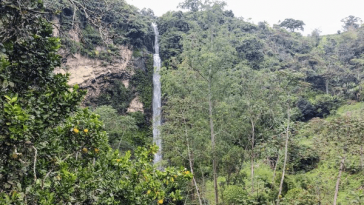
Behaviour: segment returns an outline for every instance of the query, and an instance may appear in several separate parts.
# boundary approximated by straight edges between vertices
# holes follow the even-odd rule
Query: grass
[[[338,108],[335,115],[331,115],[326,118],[329,121],[333,119],[338,116],[342,116],[349,115],[353,117],[360,117],[364,115],[364,102],[359,102],[357,103],[344,105]]]

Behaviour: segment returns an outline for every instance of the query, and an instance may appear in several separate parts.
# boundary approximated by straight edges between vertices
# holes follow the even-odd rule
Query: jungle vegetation
[[[2,0],[0,6],[0,204],[229,204],[295,204],[299,205],[320,204],[364,204],[364,158],[363,154],[364,112],[363,70],[364,66],[364,29],[359,18],[354,16],[342,17],[343,28],[336,34],[322,36],[317,28],[307,37],[296,31],[304,29],[305,22],[288,18],[272,27],[265,22],[253,24],[225,9],[225,2],[218,1],[184,0],[179,6],[189,11],[171,11],[157,18],[150,9],[139,10],[121,0],[63,0],[59,1],[17,0]],[[137,71],[131,81],[133,89],[117,81],[95,100],[96,107],[85,108],[80,105],[86,92],[77,86],[67,86],[68,75],[54,74],[53,70],[61,65],[67,56],[79,53],[86,57],[99,59],[113,64],[119,56],[120,45],[134,50],[134,57],[147,56],[146,69]],[[163,170],[158,170],[151,162],[157,147],[152,145],[151,138],[152,59],[154,35],[150,26],[151,21],[157,23],[160,35],[160,52],[162,60],[163,123],[161,127],[163,139]],[[134,95],[140,95],[146,112],[127,113],[125,109]],[[72,41],[68,30],[76,30],[81,42]],[[52,29],[59,29],[59,38],[52,35]],[[97,52],[96,46],[106,47],[105,51]],[[53,26],[55,18],[59,20],[59,28]],[[61,57],[58,53],[59,48],[67,53]]]

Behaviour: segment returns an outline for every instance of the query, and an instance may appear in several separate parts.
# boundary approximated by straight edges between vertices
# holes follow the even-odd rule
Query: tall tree
[[[302,30],[303,32],[304,28],[303,26],[306,24],[301,20],[297,20],[290,18],[288,18],[286,19],[279,24],[279,26],[289,29],[292,33],[293,32],[297,29]]]
[[[281,102],[285,108],[286,114],[286,128],[284,132],[285,134],[285,140],[284,159],[282,171],[282,175],[279,188],[279,192],[277,198],[278,205],[280,202],[281,194],[282,192],[283,184],[285,177],[286,167],[288,159],[288,152],[289,138],[292,127],[291,126],[291,118],[293,114],[293,109],[292,109],[295,97],[294,93],[294,89],[297,89],[297,85],[300,91],[301,90],[305,87],[304,86],[300,86],[299,81],[303,78],[302,74],[288,71],[278,71],[278,75],[279,87],[280,91],[283,95],[282,96],[282,102]]]
[[[361,23],[362,23],[362,22],[361,18],[353,16],[354,15],[351,15],[347,17],[341,20],[341,21],[343,24],[343,29],[346,31],[350,29],[350,28],[355,29],[359,28]]]
[[[187,9],[191,11],[196,12],[200,10],[203,4],[201,0],[185,0],[185,1],[179,4],[179,7],[183,9]]]
[[[184,51],[182,55],[183,62],[180,66],[188,69],[195,74],[195,80],[187,83],[194,84],[201,94],[198,96],[199,100],[200,106],[206,106],[207,113],[206,114],[208,122],[211,147],[212,171],[215,193],[215,203],[218,204],[218,200],[217,167],[218,160],[216,150],[216,113],[215,108],[216,104],[222,99],[224,94],[221,86],[224,82],[222,76],[224,72],[232,67],[232,60],[234,57],[235,50],[228,44],[228,31],[224,29],[221,31],[218,26],[219,22],[218,16],[212,11],[213,8],[221,12],[221,8],[216,5],[211,5],[210,9],[206,10],[206,16],[209,20],[207,25],[208,29],[204,30],[197,28],[186,37],[184,43]]]
[[[274,127],[279,126],[282,109],[279,98],[281,94],[277,89],[278,84],[276,83],[274,75],[267,75],[266,71],[256,71],[248,67],[243,67],[233,73],[236,78],[234,83],[236,83],[234,93],[233,91],[234,101],[240,116],[239,119],[240,126],[246,127],[250,130],[244,130],[249,133],[251,169],[251,192],[254,193],[254,168],[256,157],[255,148],[258,143],[263,143],[267,140],[266,137],[274,133]]]
[[[3,86],[0,91],[0,129],[1,138],[0,143],[1,148],[0,152],[1,176],[0,190],[7,191],[12,189],[9,183],[13,184],[12,180],[20,180],[22,187],[26,187],[28,183],[22,170],[33,168],[34,172],[30,173],[36,180],[36,163],[40,139],[47,130],[56,126],[76,110],[85,92],[79,91],[76,86],[72,92],[67,84],[68,75],[53,74],[54,68],[60,65],[60,57],[56,53],[60,45],[59,39],[52,36],[52,27],[43,16],[44,10],[43,5],[37,1],[2,1],[0,5],[2,30],[0,36],[0,46],[5,56],[0,61],[0,82]],[[23,163],[11,159],[19,159],[21,153]]]

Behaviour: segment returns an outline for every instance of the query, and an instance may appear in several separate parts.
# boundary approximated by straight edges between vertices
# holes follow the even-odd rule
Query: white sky
[[[251,22],[256,23],[266,20],[270,25],[277,24],[280,19],[282,21],[286,18],[293,18],[299,20],[303,20],[306,25],[304,28],[305,29],[304,34],[308,34],[316,28],[320,29],[323,34],[332,34],[342,29],[342,24],[341,20],[351,14],[364,20],[364,0],[282,0],[225,0],[227,3],[227,10],[233,10],[236,17],[244,17],[245,20],[251,18]],[[178,3],[185,0],[125,0],[129,3],[141,9],[144,8],[151,8],[154,12],[156,16],[160,16],[168,11],[177,9]]]

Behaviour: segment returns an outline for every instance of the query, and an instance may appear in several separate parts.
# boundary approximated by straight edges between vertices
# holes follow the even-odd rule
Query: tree
[[[183,9],[187,9],[193,12],[196,12],[200,10],[203,4],[201,0],[185,0],[185,1],[180,3],[179,6],[179,7]]]
[[[119,204],[147,204],[156,203],[161,204],[181,200],[181,192],[178,184],[183,185],[192,178],[191,174],[183,169],[166,168],[163,172],[156,169],[151,163],[154,153],[159,149],[155,146],[136,149],[133,158],[130,152],[126,152],[123,156],[112,150],[108,144],[108,137],[98,116],[87,109],[80,109],[79,105],[85,93],[79,89],[77,85],[72,88],[67,85],[68,75],[57,74],[53,73],[54,68],[60,65],[60,56],[56,54],[60,44],[60,40],[52,35],[52,25],[43,17],[44,9],[41,1],[18,0],[20,1],[0,1],[0,18],[3,28],[0,35],[0,49],[1,53],[0,70],[0,204]]]
[[[217,15],[213,10],[214,9],[221,12],[219,5],[206,5],[207,10],[205,11],[206,15],[203,19],[208,24],[205,25],[208,29],[195,28],[189,35],[184,38],[184,50],[182,54],[182,62],[179,66],[179,70],[188,72],[190,77],[187,82],[174,81],[174,86],[178,85],[181,86],[187,84],[195,89],[196,95],[193,95],[193,101],[197,103],[198,106],[203,108],[200,119],[209,131],[210,141],[210,153],[212,164],[212,174],[214,183],[215,197],[215,203],[218,204],[218,186],[217,182],[218,164],[216,128],[216,122],[219,117],[216,110],[216,106],[222,101],[224,93],[223,94],[221,85],[225,85],[227,77],[222,77],[222,75],[226,75],[224,72],[231,68],[234,56],[235,50],[228,42],[228,39],[226,30],[220,31],[219,28],[219,19]],[[197,121],[189,122],[188,123],[193,125],[198,123]],[[177,97],[179,94],[170,93]]]
[[[12,1],[8,2],[1,2],[1,23],[3,27],[0,37],[1,49],[4,55],[0,62],[0,82],[2,86],[0,93],[0,133],[0,144],[1,148],[0,153],[1,178],[0,189],[9,193],[14,187],[14,180],[20,182],[22,187],[29,185],[28,176],[37,177],[36,160],[41,153],[38,146],[42,143],[39,139],[52,128],[63,122],[72,112],[76,111],[85,92],[79,91],[76,85],[72,92],[67,84],[68,75],[53,74],[54,68],[60,65],[60,57],[56,53],[60,45],[59,39],[52,36],[52,26],[43,17],[42,4],[37,1]],[[24,171],[33,168],[35,172],[28,172],[29,176],[24,175]]]
[[[202,201],[201,192],[196,178],[197,174],[196,163],[201,163],[205,158],[202,150],[206,150],[206,146],[197,135],[203,134],[197,131],[202,128],[195,122],[202,118],[199,114],[200,109],[196,107],[193,98],[186,96],[172,96],[168,98],[168,102],[164,109],[166,122],[163,126],[164,143],[166,144],[168,154],[164,155],[171,160],[184,161],[187,159],[190,172],[193,176],[193,183],[198,200],[200,205],[202,205]],[[182,77],[186,75],[178,75]],[[188,90],[188,88],[184,88],[184,90]],[[180,156],[182,157],[175,157]]]
[[[268,140],[267,136],[275,134],[273,127],[279,126],[281,116],[282,108],[279,97],[282,93],[277,92],[277,88],[278,84],[275,83],[276,79],[272,75],[268,75],[263,71],[256,71],[250,68],[240,68],[239,70],[234,72],[233,76],[237,78],[234,79],[235,87],[234,92],[232,94],[234,97],[233,104],[239,116],[238,118],[240,126],[246,128],[242,133],[249,133],[247,137],[250,142],[249,149],[250,153],[251,173],[251,192],[253,193],[255,188],[254,179],[254,169],[255,163],[258,153],[255,153],[256,145],[263,144]],[[245,144],[241,144],[243,150]],[[263,126],[269,124],[271,126]]]
[[[100,106],[95,109],[95,113],[100,115],[100,119],[105,123],[105,129],[109,135],[109,143],[111,147],[118,150],[121,148],[121,150],[129,150],[133,149],[135,144],[139,144],[135,142],[135,136],[133,135],[133,131],[135,132],[138,128],[136,124],[136,120],[130,116],[121,116],[117,114],[117,110],[114,109],[110,106]]]
[[[277,198],[278,203],[279,205],[280,201],[284,181],[285,177],[286,167],[288,159],[288,150],[289,138],[292,127],[291,126],[291,120],[293,112],[292,105],[295,99],[295,97],[293,94],[294,89],[298,84],[299,86],[300,79],[302,79],[302,74],[286,71],[278,71],[278,77],[280,93],[282,93],[282,103],[286,110],[286,122],[285,124],[286,128],[284,131],[285,137],[284,162],[283,161],[282,175],[279,188],[279,192]],[[298,89],[300,90],[304,89],[304,86]]]
[[[303,25],[304,27],[305,23],[301,20],[297,20],[290,18],[288,18],[286,19],[278,25],[281,27],[287,28],[288,29],[292,32],[293,32],[297,29],[304,31]]]
[[[353,16],[354,15],[351,15],[347,17],[341,20],[341,21],[343,24],[343,29],[346,31],[350,29],[350,28],[355,29],[359,28],[359,27],[362,22],[361,18]]]
[[[236,50],[241,58],[246,59],[249,63],[250,66],[255,69],[259,69],[259,64],[264,60],[264,56],[263,51],[262,51],[264,47],[263,43],[255,38],[244,38],[240,44],[236,48]]]

